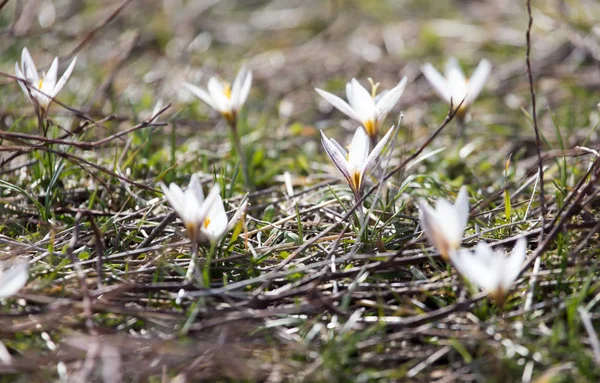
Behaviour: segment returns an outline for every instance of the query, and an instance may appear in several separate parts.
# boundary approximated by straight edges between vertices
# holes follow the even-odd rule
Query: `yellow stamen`
[[[369,120],[364,123],[364,127],[367,133],[370,137],[374,137],[376,133],[377,129],[377,125],[375,121],[371,120]]]
[[[361,180],[361,173],[359,172],[354,172],[352,175],[352,179],[351,181],[353,185],[352,185],[354,190],[360,190]]]
[[[43,84],[43,81],[45,80],[41,79],[39,80],[38,89],[41,89]]]
[[[223,87],[223,91],[225,95],[228,99],[231,99],[231,86],[227,83],[225,83]]]
[[[208,217],[204,219],[203,225],[205,229],[209,227],[207,226],[209,226],[211,221],[210,218],[209,219]]]
[[[379,82],[375,83],[373,79],[369,77],[368,80],[371,85],[371,95],[374,99],[377,93],[377,90],[380,85],[380,83]]]

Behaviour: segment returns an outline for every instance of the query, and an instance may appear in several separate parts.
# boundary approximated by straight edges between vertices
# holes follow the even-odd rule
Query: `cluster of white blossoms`
[[[467,189],[463,185],[454,205],[443,199],[438,200],[435,209],[423,200],[419,208],[419,221],[426,236],[436,248],[444,260],[452,262],[461,275],[499,301],[503,300],[518,276],[526,254],[526,239],[519,239],[509,257],[500,251],[494,251],[482,241],[472,250],[460,248],[469,215],[469,205]],[[346,85],[346,101],[336,95],[317,88],[317,92],[333,106],[359,124],[349,146],[344,147],[321,131],[321,140],[326,153],[349,185],[357,202],[361,199],[365,183],[365,175],[373,166],[382,152],[390,143],[396,131],[396,127],[389,128],[384,136],[378,141],[379,131],[389,113],[395,107],[407,86],[407,80],[405,76],[389,91],[376,94],[378,84],[373,84],[371,93],[354,78]],[[238,222],[246,210],[248,204],[244,199],[229,220],[222,200],[220,187],[216,184],[205,197],[197,175],[193,175],[185,192],[175,184],[166,185],[160,184],[165,197],[184,223],[187,235],[193,243],[214,247]],[[450,57],[443,76],[429,62],[422,67],[422,73],[440,97],[453,107],[459,120],[464,120],[470,107],[482,90],[491,70],[491,64],[485,59],[480,62],[470,79],[466,78],[457,60]],[[232,85],[215,77],[210,78],[206,90],[189,83],[184,84],[185,88],[223,116],[236,134],[237,117],[248,97],[252,83],[252,73],[243,66]],[[29,99],[45,114],[51,103],[69,79],[76,62],[75,57],[57,82],[58,58],[54,59],[46,74],[39,75],[28,50],[24,47],[20,64],[16,63],[15,68],[18,84]],[[19,264],[5,271],[0,264],[0,298],[8,297],[16,292],[27,282],[27,264]],[[188,275],[196,262],[192,259]],[[238,138],[238,149],[242,151]]]
[[[504,252],[491,250],[489,246],[481,241],[473,251],[460,247],[469,217],[469,205],[467,188],[462,186],[454,205],[443,199],[438,200],[435,209],[423,200],[419,208],[419,219],[421,227],[429,240],[436,248],[444,260],[452,262],[463,277],[489,294],[499,302],[503,300],[518,276],[526,254],[526,239],[519,239],[510,255],[506,256]],[[353,120],[360,123],[347,150],[321,131],[322,143],[327,154],[347,182],[354,194],[357,201],[361,198],[364,185],[365,173],[376,163],[377,158],[393,137],[394,127],[390,128],[383,138],[377,143],[378,132],[386,117],[395,106],[406,88],[407,81],[405,77],[390,91],[376,95],[377,86],[373,84],[373,91],[369,92],[354,78],[346,86],[346,95],[348,102],[335,95],[320,89],[315,90],[328,102]],[[491,64],[485,59],[480,62],[470,79],[467,79],[457,59],[449,58],[443,76],[429,62],[422,67],[422,73],[431,84],[438,95],[452,107],[461,123],[467,118],[469,109],[482,90],[491,70]],[[369,152],[369,139],[376,144],[373,151]]]
[[[468,223],[469,213],[469,204],[467,190],[463,185],[453,205],[445,199],[439,199],[434,210],[425,201],[421,202],[419,210],[419,218],[420,224],[426,236],[438,251],[443,259],[452,263],[463,277],[487,293],[498,302],[502,302],[520,273],[523,262],[526,256],[527,243],[525,238],[520,238],[516,243],[510,255],[506,256],[503,251],[494,251],[484,242],[479,242],[474,250],[461,248],[463,235]]]

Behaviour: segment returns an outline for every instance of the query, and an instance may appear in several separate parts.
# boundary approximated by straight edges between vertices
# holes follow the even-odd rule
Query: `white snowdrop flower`
[[[21,263],[17,263],[8,269],[4,263],[0,263],[0,298],[7,298],[15,294],[27,283],[29,275],[28,272],[28,265],[25,261]]]
[[[356,200],[360,198],[363,186],[364,175],[375,162],[377,158],[392,137],[395,128],[393,125],[381,140],[370,153],[369,150],[369,138],[363,128],[358,128],[355,133],[351,143],[347,151],[333,139],[328,139],[321,130],[322,144],[331,160],[345,178],[355,195]]]
[[[56,97],[71,75],[77,59],[74,58],[57,83],[58,58],[54,59],[47,73],[39,77],[36,67],[28,50],[23,48],[21,58],[21,65],[15,62],[15,69],[16,75],[20,78],[27,80],[30,84],[27,86],[21,81],[17,81],[23,91],[33,102],[38,104],[44,113],[48,108],[54,97]]]
[[[520,238],[516,243],[511,253],[507,257],[504,251],[492,250],[490,246],[483,242],[479,242],[474,251],[463,249],[455,252],[451,252],[450,257],[452,262],[460,274],[471,283],[488,293],[498,302],[502,302],[516,280],[519,274],[526,255],[527,242],[525,238]]]
[[[346,84],[346,95],[348,102],[333,94],[317,88],[314,89],[329,103],[352,119],[362,124],[362,125],[373,142],[377,135],[379,128],[389,113],[396,104],[404,92],[407,82],[407,78],[405,77],[392,89],[376,96],[365,89],[354,77],[350,82]]]
[[[214,244],[224,236],[227,232],[233,228],[244,212],[247,205],[245,200],[237,210],[232,219],[228,220],[226,212],[220,194],[220,188],[218,184],[213,187],[205,199],[198,177],[193,175],[185,192],[177,185],[172,182],[168,188],[163,184],[160,185],[167,199],[173,208],[181,218],[186,228],[188,237],[193,241],[208,244]]]
[[[444,260],[448,261],[450,252],[457,250],[460,246],[466,226],[468,222],[469,212],[469,205],[467,189],[464,185],[460,190],[454,205],[444,199],[439,199],[434,210],[427,202],[421,201],[419,209],[419,218],[420,224],[428,239],[436,248]]]
[[[469,109],[482,90],[491,71],[491,65],[488,60],[482,59],[470,78],[471,79],[467,79],[457,59],[451,56],[446,65],[444,76],[437,71],[429,62],[422,67],[422,72],[427,79],[441,98],[449,104],[451,103],[455,107],[462,103],[460,108],[457,113],[459,118],[464,119]]]
[[[189,91],[219,113],[231,124],[235,123],[237,114],[246,101],[250,91],[252,82],[252,72],[243,66],[238,73],[232,85],[215,77],[209,79],[206,90],[187,82],[183,84]]]

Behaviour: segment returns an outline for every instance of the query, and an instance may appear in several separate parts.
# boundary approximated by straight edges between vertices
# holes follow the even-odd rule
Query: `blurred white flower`
[[[443,77],[429,62],[422,67],[422,72],[427,79],[441,98],[445,100],[448,104],[452,103],[455,108],[462,102],[461,106],[457,113],[458,117],[464,120],[469,108],[481,92],[491,71],[491,65],[488,60],[482,59],[470,78],[466,79],[465,75],[457,59],[451,56],[446,65],[445,72]]]
[[[331,160],[345,178],[355,195],[356,199],[360,198],[360,195],[362,191],[364,175],[375,162],[381,152],[392,137],[395,128],[393,125],[373,150],[369,154],[369,139],[363,128],[359,127],[356,131],[352,141],[347,151],[333,139],[328,139],[321,130],[322,144]]]
[[[25,262],[16,264],[9,268],[4,268],[6,267],[4,263],[0,263],[0,298],[6,298],[15,294],[27,283],[28,277],[28,264]]]
[[[56,11],[52,0],[43,0],[39,6],[39,10],[37,16],[39,22],[41,27],[46,28],[50,27],[55,22],[56,16]]]
[[[207,91],[201,88],[187,82],[183,84],[188,90],[215,110],[217,111],[231,124],[235,123],[237,114],[246,101],[249,94],[252,82],[252,72],[246,69],[246,67],[242,67],[238,73],[234,81],[232,86],[228,83],[214,77],[210,78],[207,85]]]
[[[420,202],[419,215],[420,224],[430,242],[434,245],[444,260],[448,261],[451,252],[457,250],[460,246],[466,226],[468,222],[469,212],[469,205],[467,189],[464,185],[460,190],[454,205],[444,199],[439,199],[436,204],[436,209],[431,208],[428,203],[424,201]]]
[[[244,212],[248,203],[244,201],[237,210],[232,219],[228,221],[227,215],[220,194],[220,189],[219,185],[214,185],[205,200],[203,192],[197,176],[193,175],[187,188],[184,193],[180,187],[172,182],[168,188],[161,182],[161,187],[167,199],[173,208],[181,218],[186,228],[188,237],[193,241],[205,244],[214,244],[224,236],[227,232],[233,228]]]
[[[209,209],[219,196],[220,190],[217,186],[213,187],[206,199],[199,181],[196,175],[192,175],[188,187],[184,192],[178,185],[171,183],[168,188],[162,182],[160,185],[166,198],[183,222],[186,228],[188,237],[193,241],[199,241],[199,237],[200,229],[204,224]]]
[[[38,74],[36,67],[27,48],[22,49],[21,63],[20,67],[18,61],[15,65],[15,71],[17,76],[28,81],[30,83],[28,87],[21,81],[17,82],[27,97],[33,98],[45,113],[53,98],[56,97],[71,75],[76,62],[76,56],[72,61],[57,83],[58,58],[54,59],[47,73],[43,74],[41,78]]]
[[[463,249],[450,254],[452,262],[460,274],[470,282],[480,288],[485,292],[490,294],[495,301],[502,302],[520,273],[521,267],[526,256],[526,252],[527,242],[525,238],[520,238],[516,243],[510,255],[506,256],[503,251],[495,251],[487,244],[483,242],[479,242],[474,251]]]
[[[376,138],[379,127],[396,104],[403,93],[407,83],[407,79],[405,76],[393,89],[375,96],[366,89],[354,78],[350,82],[346,84],[346,95],[348,102],[335,95],[318,88],[314,88],[325,100],[352,119],[362,124],[367,133],[372,139]]]

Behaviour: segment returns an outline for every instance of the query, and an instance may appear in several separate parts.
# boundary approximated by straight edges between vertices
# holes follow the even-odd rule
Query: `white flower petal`
[[[485,59],[482,59],[479,64],[469,80],[468,85],[468,93],[465,103],[470,106],[479,95],[482,90],[489,75],[491,71],[491,65],[489,61]]]
[[[442,99],[449,103],[452,96],[450,88],[445,78],[429,63],[426,63],[421,69],[423,74],[427,79],[434,89]]]
[[[347,82],[345,86],[346,99],[349,101],[353,98],[352,92],[353,88],[353,86],[352,82]]]
[[[23,73],[28,81],[31,82],[33,86],[37,88],[39,83],[39,78],[36,67],[26,46],[22,51],[21,62],[21,68]]]
[[[216,183],[211,189],[206,198],[199,209],[196,213],[196,220],[199,222],[203,222],[212,206],[215,203],[220,199],[222,204],[220,193],[221,193],[220,186]]]
[[[222,83],[213,76],[208,82],[208,91],[210,95],[217,110],[222,113],[227,113],[232,112],[231,104],[231,100],[225,95],[225,90]]]
[[[192,84],[186,82],[182,85],[194,95],[207,104],[213,109],[218,111],[218,109],[212,98],[207,91],[196,86]]]
[[[461,243],[465,227],[461,223],[461,217],[458,216],[458,213],[454,206],[444,199],[439,199],[436,203],[436,207],[435,212],[437,220],[439,221],[439,225],[449,244],[452,248],[457,249],[460,244]]]
[[[448,256],[448,244],[443,232],[440,228],[435,212],[425,201],[421,201],[419,208],[419,222],[421,227],[429,241],[438,251],[443,257]]]
[[[179,216],[183,219],[186,214],[186,208],[184,204],[185,200],[185,196],[181,188],[174,183],[171,183],[168,188],[163,184],[161,184],[161,188],[163,189],[163,193],[167,199],[169,203]]]
[[[57,77],[58,63],[58,58],[55,58],[52,63],[48,71],[44,77],[42,81],[42,85],[40,89],[42,93],[51,96],[54,88],[56,84]]]
[[[455,107],[460,104],[464,100],[467,94],[467,81],[465,77],[464,73],[457,59],[452,57],[448,60],[445,71],[445,76],[447,80],[451,92],[452,102]]]
[[[448,256],[449,253],[455,251],[460,247],[469,216],[469,208],[468,197],[466,187],[462,186],[454,206],[445,199],[440,199],[436,202],[436,206],[435,210],[426,205],[421,204],[421,214],[424,220],[422,225],[430,241],[437,247],[439,252],[444,256]]]
[[[495,272],[487,266],[485,260],[487,260],[492,252],[490,250],[478,245],[474,253],[472,251],[465,249],[450,253],[450,259],[457,270],[463,277],[476,286],[489,293],[493,292],[496,290],[498,283],[497,277]]]
[[[190,190],[194,195],[196,199],[200,204],[204,202],[204,195],[201,184],[197,176],[196,174],[192,175],[187,190]]]
[[[371,152],[367,158],[364,165],[364,171],[366,171],[373,165],[380,154],[389,142],[394,136],[395,126],[392,126]]]
[[[236,106],[236,109],[240,110],[247,100],[249,93],[250,92],[253,79],[252,71],[248,71],[243,85],[240,94],[238,102]]]
[[[227,230],[228,220],[222,199],[220,197],[215,199],[208,209],[205,219],[207,226],[203,223],[200,230],[209,237],[210,241],[213,242],[220,240]]]
[[[389,113],[394,107],[402,95],[405,89],[407,82],[407,78],[403,77],[401,81],[392,89],[384,94],[377,102],[378,116],[378,120],[381,122],[386,118]]]
[[[325,135],[321,130],[322,144],[326,152],[334,164],[342,174],[347,181],[351,183],[351,178],[347,164],[346,158],[341,154],[339,150]]]
[[[351,107],[360,118],[360,121],[364,123],[367,121],[375,121],[377,118],[377,109],[374,101],[371,95],[354,77],[351,81],[352,90],[350,94],[351,98],[348,100]]]
[[[316,88],[314,89],[328,102],[333,106],[352,119],[357,120],[355,121],[361,122],[361,118],[348,103],[337,96],[323,90]]]
[[[329,141],[337,148],[340,153],[345,158],[347,158],[348,154],[347,150],[342,147],[335,139],[331,138]]]
[[[239,110],[245,102],[247,98],[248,94],[250,90],[252,79],[252,75],[245,66],[240,69],[233,83],[231,91],[231,97],[232,103],[235,109]]]
[[[75,66],[77,58],[73,58],[73,59],[70,64],[54,87],[51,94],[50,94],[53,98],[56,97],[67,81],[70,77]]]
[[[28,272],[28,264],[24,262],[15,265],[8,269],[0,270],[0,298],[6,298],[11,296],[18,292],[27,282],[29,277]],[[1,269],[5,265],[0,265]]]
[[[19,67],[18,63],[15,63],[15,73],[17,77],[21,78],[26,80],[26,79],[21,70]],[[17,81],[17,82],[19,86],[22,90],[24,94],[28,97],[29,97],[29,93],[26,87],[22,81]]]
[[[511,287],[520,273],[522,264],[526,257],[527,242],[526,238],[519,238],[516,243],[506,262],[504,271],[502,288],[507,292]]]
[[[243,65],[238,72],[232,84],[231,91],[231,98],[234,104],[236,104],[240,97],[241,93],[242,86],[245,80],[247,72],[246,68]]]
[[[347,161],[350,173],[353,173],[355,171],[361,172],[365,165],[369,154],[369,137],[361,126],[355,132],[354,136],[349,148]]]

